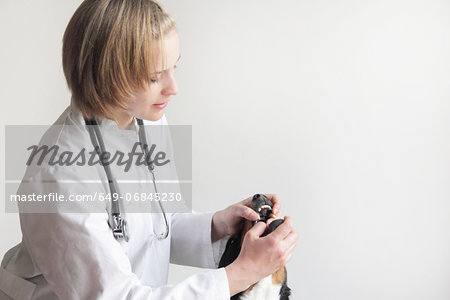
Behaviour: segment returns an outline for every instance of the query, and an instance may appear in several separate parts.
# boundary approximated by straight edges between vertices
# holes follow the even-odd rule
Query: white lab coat
[[[0,270],[0,299],[169,299],[230,299],[226,270],[222,268],[194,275],[175,285],[167,285],[169,262],[179,264],[215,269],[225,244],[225,239],[211,244],[211,222],[213,213],[167,213],[170,230],[168,239],[160,241],[155,238],[152,225],[152,217],[147,213],[124,213],[129,225],[130,242],[116,241],[107,223],[109,214],[105,213],[20,213],[20,222],[23,236],[22,242],[7,252],[3,259]],[[52,188],[52,192],[78,192],[70,189],[86,190],[93,186],[58,184],[61,178],[75,180],[80,179],[80,175],[66,167],[48,166],[27,169],[24,179],[34,181],[18,188],[21,193],[47,193],[49,188],[43,186],[42,181],[56,181]],[[43,137],[49,145],[57,143],[68,149],[79,147],[92,147],[80,112],[72,103],[54,124],[73,126],[61,126],[57,134],[52,133]],[[108,186],[105,184],[95,187],[105,193],[109,192]],[[102,167],[97,174],[105,180]],[[148,170],[142,171],[142,176],[149,176]],[[156,123],[165,125],[165,118]],[[114,121],[104,119],[105,123]]]

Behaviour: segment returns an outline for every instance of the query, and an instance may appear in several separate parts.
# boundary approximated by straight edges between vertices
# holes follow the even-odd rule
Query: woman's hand
[[[225,268],[227,274],[231,296],[237,294],[263,278],[274,273],[286,264],[291,258],[298,239],[298,235],[294,230],[291,218],[286,216],[283,222],[275,231],[264,237],[260,237],[266,229],[267,224],[262,222],[255,224],[247,233],[244,238],[240,254],[234,262]]]
[[[212,219],[211,239],[213,243],[214,242],[223,238],[226,236],[236,234],[243,224],[242,220],[243,218],[247,219],[251,221],[255,221],[259,219],[259,214],[249,207],[253,197],[250,197],[242,201],[232,205],[223,210],[219,211],[215,213]],[[278,215],[280,211],[281,206],[279,201],[276,195],[266,194],[265,196],[269,198],[273,204],[273,214]]]

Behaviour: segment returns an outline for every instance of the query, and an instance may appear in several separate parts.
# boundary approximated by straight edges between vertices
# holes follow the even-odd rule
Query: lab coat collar
[[[73,122],[80,126],[84,126],[85,124],[84,118],[81,112],[76,106],[72,98],[71,99],[69,107],[69,111],[73,120]],[[160,120],[154,121],[148,120],[144,120],[144,125],[163,125],[167,124],[165,120],[165,116],[163,116]],[[116,122],[113,120],[106,118],[99,120],[98,121],[100,125],[113,126],[119,128]],[[138,127],[137,121],[136,117],[133,117],[133,126],[130,128],[126,128],[136,131]]]
[[[82,113],[79,109],[75,104],[72,98],[71,99],[69,107],[72,120],[78,125],[80,125],[84,126],[85,124],[84,118]],[[97,118],[97,121],[99,125],[104,126],[114,126],[109,128],[116,128],[118,129],[119,127],[115,121],[107,118]],[[138,126],[137,121],[135,117],[133,117],[133,123],[128,127],[124,130],[130,130],[137,131]]]

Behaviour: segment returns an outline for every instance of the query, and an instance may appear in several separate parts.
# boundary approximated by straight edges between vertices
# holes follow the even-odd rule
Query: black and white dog
[[[291,293],[290,289],[287,285],[287,272],[284,266],[282,268],[253,285],[246,290],[231,297],[231,300],[272,300],[277,299],[284,300],[288,300]],[[234,235],[228,240],[225,251],[220,260],[219,267],[224,267],[232,263],[239,255],[243,239],[248,230],[255,224],[260,221],[265,222],[270,218],[276,218],[272,213],[273,204],[267,197],[261,194],[257,194],[252,197],[251,205],[252,209],[259,213],[260,217],[259,221],[253,222],[246,220],[245,221],[242,231],[235,235]],[[269,227],[263,235],[269,234],[285,221],[282,219],[276,219],[269,224]]]

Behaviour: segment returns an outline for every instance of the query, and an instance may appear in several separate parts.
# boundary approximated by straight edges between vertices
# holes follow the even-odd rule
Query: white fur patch
[[[278,300],[280,296],[280,292],[281,286],[280,284],[276,285],[272,283],[272,275],[269,275],[258,282],[251,290],[244,293],[240,296],[241,299],[248,300]]]

